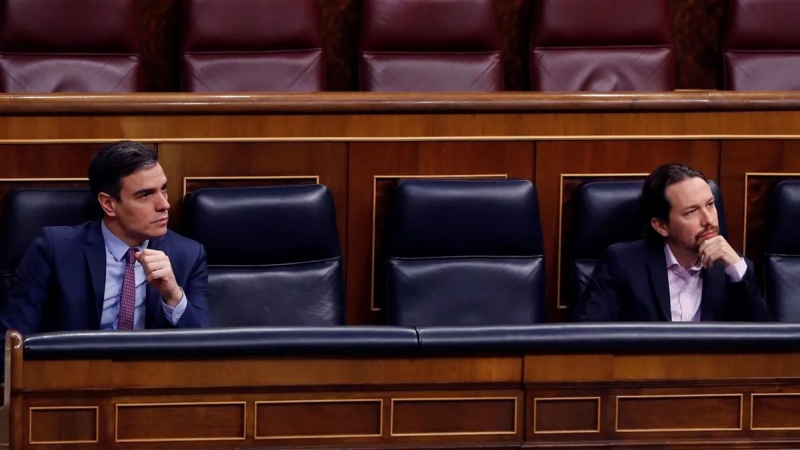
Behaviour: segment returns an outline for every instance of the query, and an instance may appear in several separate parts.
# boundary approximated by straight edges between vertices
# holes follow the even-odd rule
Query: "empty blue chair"
[[[329,190],[323,185],[302,186],[204,189],[192,192],[184,201],[183,222],[184,234],[204,244],[208,257],[209,288],[208,297],[212,326],[223,327],[262,326],[319,326],[345,324],[345,309],[341,251],[338,238],[333,198]]]
[[[764,283],[765,299],[776,321],[789,322],[800,322],[800,227],[800,181],[782,181],[775,186],[770,196],[765,234]]]
[[[537,192],[533,184],[525,180],[401,180],[395,190],[387,229],[387,289],[388,319],[390,324],[408,326],[452,326],[529,324],[546,321],[544,259]]]

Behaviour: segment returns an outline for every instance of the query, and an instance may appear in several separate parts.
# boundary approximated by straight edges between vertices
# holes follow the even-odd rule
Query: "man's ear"
[[[116,217],[115,208],[115,200],[111,196],[101,191],[98,195],[98,201],[105,214],[111,217]]]
[[[668,229],[667,225],[663,220],[656,218],[652,218],[650,223],[654,230],[662,236],[666,238],[668,235]]]

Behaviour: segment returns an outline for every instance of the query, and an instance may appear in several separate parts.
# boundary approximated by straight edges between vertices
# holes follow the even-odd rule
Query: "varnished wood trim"
[[[55,406],[53,407],[29,407],[28,438],[29,444],[44,445],[82,444],[99,443],[99,406]],[[56,441],[34,441],[32,434],[33,421],[32,419],[34,411],[56,411],[59,410],[87,410],[95,412],[95,440]]]
[[[569,305],[563,305],[561,296],[562,256],[563,197],[564,178],[603,178],[646,177],[648,173],[612,173],[600,174],[596,173],[580,174],[566,174],[562,173],[560,177],[559,192],[558,232],[557,243],[557,256],[556,279],[557,286],[556,289],[557,309],[569,309]]]
[[[463,142],[523,141],[584,141],[605,140],[609,141],[628,140],[761,140],[800,140],[800,135],[770,134],[758,135],[744,134],[740,135],[732,134],[677,135],[671,134],[622,135],[611,134],[607,135],[529,135],[463,136],[459,135],[449,136],[380,136],[370,137],[348,136],[300,137],[223,137],[181,138],[134,138],[138,142],[153,144],[166,143],[307,143],[330,142]],[[132,138],[126,135],[113,138],[90,139],[0,139],[0,144],[36,145],[45,144],[102,144]]]
[[[0,178],[0,183],[15,183],[20,182],[24,183],[29,182],[68,182],[83,181],[88,182],[88,178]]]
[[[788,92],[692,91],[688,92],[660,92],[638,93],[592,92],[560,93],[525,92],[465,93],[433,92],[409,93],[385,92],[258,93],[205,94],[187,93],[75,94],[71,93],[49,94],[0,94],[0,115],[64,114],[136,114],[145,115],[168,114],[251,113],[316,113],[437,112],[544,112],[603,111],[616,112],[673,111],[678,112],[745,111],[800,111],[800,94]]]
[[[679,394],[677,395],[623,395],[615,397],[615,431],[622,433],[670,432],[700,432],[723,431],[743,431],[743,415],[744,411],[743,398],[744,394]],[[619,399],[665,399],[667,398],[739,398],[739,408],[740,412],[738,428],[697,428],[675,429],[666,429],[662,428],[654,429],[619,429]]]
[[[114,442],[133,443],[164,442],[204,442],[221,441],[246,440],[247,414],[247,405],[245,401],[235,401],[233,402],[180,402],[158,403],[137,403],[115,404],[114,433]],[[242,437],[204,438],[173,438],[151,439],[119,439],[118,435],[119,431],[119,408],[178,406],[200,406],[202,405],[241,405],[243,413],[243,422]]]
[[[598,397],[540,397],[534,398],[533,411],[533,434],[569,434],[592,433],[600,433],[601,411],[601,397],[597,396]],[[597,425],[596,429],[590,430],[566,430],[562,431],[558,430],[554,431],[538,431],[536,425],[536,418],[538,411],[538,402],[567,401],[575,401],[578,400],[596,400],[597,406]]]
[[[793,177],[800,177],[800,173],[792,173],[788,172],[786,173],[754,172],[746,172],[745,174],[743,198],[744,198],[743,218],[743,234],[742,253],[747,254],[747,229],[748,195],[749,177],[784,177],[788,178]]]
[[[458,397],[444,398],[440,397],[424,398],[392,398],[390,406],[390,431],[389,436],[394,437],[409,437],[432,436],[472,436],[495,435],[515,435],[518,431],[518,422],[519,418],[518,401],[518,397]],[[453,402],[460,401],[496,401],[498,400],[513,400],[514,416],[514,428],[512,432],[500,431],[473,432],[408,433],[394,433],[394,407],[395,403],[408,402],[426,402],[449,401]]]
[[[757,431],[795,431],[800,430],[800,427],[753,427],[754,417],[753,415],[755,398],[758,397],[795,397],[800,396],[800,393],[751,393],[750,404],[750,430]]]
[[[290,439],[310,439],[333,438],[354,438],[381,437],[383,433],[384,414],[383,411],[383,399],[311,399],[307,400],[291,400],[269,401],[255,401],[254,439],[259,440]],[[338,435],[334,434],[294,436],[290,435],[282,436],[259,436],[257,432],[258,426],[258,422],[257,417],[259,404],[295,404],[318,403],[368,403],[379,403],[380,418],[379,416],[379,432],[376,434],[346,434]]]
[[[371,247],[370,285],[369,289],[370,295],[370,310],[374,312],[383,310],[375,305],[374,287],[375,283],[375,259],[376,221],[377,185],[379,179],[401,179],[405,178],[414,179],[485,179],[497,178],[508,179],[508,174],[478,174],[456,175],[435,175],[373,175],[372,210]]]
[[[288,180],[314,180],[315,184],[319,184],[320,179],[319,175],[291,175],[287,176],[187,176],[183,177],[183,197],[185,197],[187,192],[187,181],[206,180],[271,180],[281,179]]]

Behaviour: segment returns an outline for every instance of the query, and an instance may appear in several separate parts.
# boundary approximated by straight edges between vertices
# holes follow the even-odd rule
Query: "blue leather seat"
[[[800,181],[782,181],[775,186],[770,196],[765,237],[764,278],[765,299],[776,321],[786,322],[800,322],[800,230],[797,225],[800,221]]]
[[[629,180],[621,181],[591,181],[581,184],[576,190],[574,197],[574,211],[571,231],[568,245],[569,267],[571,274],[571,295],[573,300],[582,297],[597,262],[609,245],[619,242],[633,241],[644,238],[644,229],[649,226],[649,220],[642,216],[639,203],[643,180]],[[719,218],[720,234],[727,237],[727,230],[721,192],[718,185],[713,181],[708,182],[714,196]]]
[[[246,188],[201,189],[187,196],[184,202],[183,227],[185,234],[203,244],[208,256],[209,289],[208,296],[212,326],[221,327],[266,326],[320,326],[345,324],[345,309],[341,252],[337,232],[333,199],[329,190],[323,185]]]
[[[401,180],[395,190],[387,230],[387,298],[389,323],[404,326],[508,325],[546,322],[544,261],[537,192],[533,184],[525,180],[456,181],[446,180]]]
[[[2,298],[4,302],[12,275],[25,252],[34,240],[41,234],[44,227],[51,226],[66,226],[77,225],[101,218],[103,214],[98,202],[89,189],[69,188],[20,188],[11,191],[5,198],[0,235],[0,264],[2,268]]]

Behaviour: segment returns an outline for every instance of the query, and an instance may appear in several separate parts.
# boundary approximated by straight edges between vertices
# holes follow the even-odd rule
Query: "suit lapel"
[[[94,320],[96,320],[95,326],[99,329],[105,293],[106,256],[104,240],[102,234],[101,225],[98,220],[90,228],[87,238],[87,245],[84,250],[87,265],[89,269],[96,313]]]
[[[719,288],[725,285],[725,276],[724,269],[719,262],[710,268],[703,270],[703,282],[701,302],[701,321],[715,321],[721,319],[721,310],[724,305],[724,290]]]
[[[161,296],[157,289],[148,283],[146,287],[146,300],[145,298],[146,309],[145,326],[147,329],[158,328],[158,324],[161,323],[159,318],[163,317],[163,312]],[[169,246],[164,237],[160,238],[152,239],[149,242],[148,249],[158,250],[163,252],[169,257]]]
[[[649,247],[650,251],[650,257],[648,263],[649,274],[650,278],[658,305],[664,320],[671,321],[671,312],[669,288],[667,274],[666,259],[663,248],[663,244],[660,246],[653,242]]]

